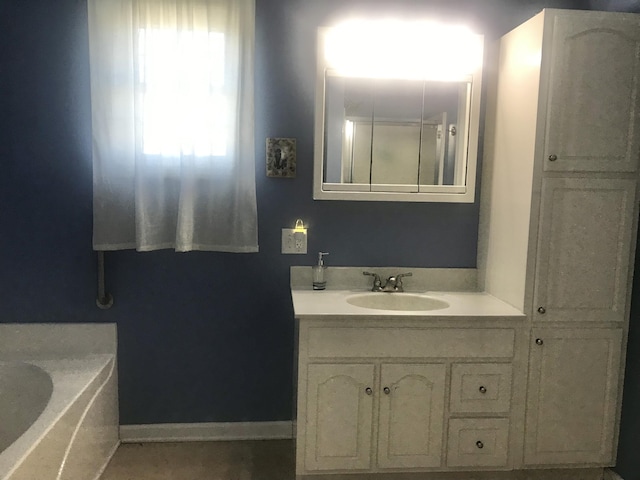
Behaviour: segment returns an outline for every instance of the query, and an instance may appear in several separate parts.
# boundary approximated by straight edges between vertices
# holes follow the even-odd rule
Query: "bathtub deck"
[[[100,480],[291,480],[295,479],[294,468],[294,448],[292,440],[269,440],[267,441],[244,441],[123,444],[119,447]]]

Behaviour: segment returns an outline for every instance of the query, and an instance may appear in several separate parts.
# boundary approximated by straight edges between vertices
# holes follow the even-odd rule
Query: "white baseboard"
[[[122,443],[167,442],[241,440],[293,439],[293,427],[291,421],[275,421],[271,422],[244,422],[210,423],[168,424],[120,425],[120,439]]]
[[[605,469],[603,477],[603,480],[623,480],[623,478],[618,474],[612,470],[610,469]]]

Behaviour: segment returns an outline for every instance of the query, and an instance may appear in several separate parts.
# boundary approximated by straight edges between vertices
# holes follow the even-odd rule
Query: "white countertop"
[[[295,318],[334,316],[355,316],[378,317],[392,316],[415,317],[516,317],[521,318],[525,316],[521,311],[489,294],[481,292],[442,292],[438,291],[420,292],[407,292],[405,293],[425,295],[446,301],[450,306],[442,309],[421,311],[387,310],[374,309],[355,306],[347,303],[346,298],[352,295],[368,293],[362,290],[328,290],[316,291],[308,289],[291,289]],[[372,295],[403,295],[403,293],[368,292]]]

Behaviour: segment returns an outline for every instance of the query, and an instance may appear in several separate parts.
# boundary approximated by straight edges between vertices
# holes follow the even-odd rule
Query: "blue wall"
[[[247,254],[155,252],[151,253],[117,252],[107,254],[107,284],[116,301],[112,309],[103,312],[95,307],[96,259],[91,247],[92,212],[89,72],[85,0],[1,0],[0,5],[0,272],[0,322],[117,322],[119,335],[120,398],[121,420],[124,424],[185,422],[287,420],[291,418],[293,344],[293,320],[288,287],[288,269],[291,264],[312,265],[317,250],[331,251],[328,263],[335,265],[385,265],[433,267],[475,267],[478,205],[323,202],[311,200],[314,109],[315,27],[356,12],[433,16],[468,24],[491,41],[547,6],[597,8],[601,2],[485,0],[417,1],[257,0],[256,121],[256,151],[260,254]],[[297,137],[299,175],[295,180],[265,177],[265,137]],[[280,255],[280,228],[290,227],[298,216],[310,225],[308,256]],[[638,415],[630,412],[626,396],[621,451],[629,471],[634,464],[624,447],[637,438]],[[629,371],[625,391],[635,406],[640,402],[640,385]],[[632,327],[629,365],[639,363],[640,336]]]

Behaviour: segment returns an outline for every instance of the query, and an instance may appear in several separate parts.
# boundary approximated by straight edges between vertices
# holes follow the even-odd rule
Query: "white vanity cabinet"
[[[545,10],[502,38],[487,114],[478,263],[485,290],[529,315],[529,363],[522,468],[578,468],[615,466],[626,338],[628,328],[631,282],[638,216],[638,166],[640,155],[640,15],[587,11]]]
[[[297,427],[296,442],[297,455],[296,470],[298,475],[357,472],[363,473],[440,471],[474,467],[504,469],[509,465],[509,441],[511,429],[514,364],[521,339],[521,316],[508,323],[503,317],[492,324],[491,320],[455,319],[462,328],[444,328],[426,319],[391,317],[383,321],[358,317],[351,319],[307,319],[303,316],[299,318]]]

